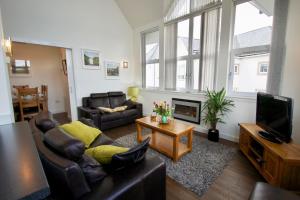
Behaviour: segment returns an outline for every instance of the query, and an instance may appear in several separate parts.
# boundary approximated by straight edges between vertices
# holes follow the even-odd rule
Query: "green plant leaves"
[[[207,99],[204,103],[202,109],[202,113],[204,113],[203,122],[204,120],[205,124],[210,124],[210,125],[212,129],[216,129],[217,123],[225,123],[222,119],[227,112],[231,111],[231,107],[235,106],[234,105],[234,103],[232,100],[226,99],[226,91],[223,87],[223,89],[219,91],[209,91],[208,88],[205,94],[205,95]]]

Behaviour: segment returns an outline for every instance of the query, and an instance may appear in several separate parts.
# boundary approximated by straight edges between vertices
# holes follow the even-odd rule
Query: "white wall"
[[[0,12],[0,61],[0,109],[0,125],[12,123],[14,120],[14,118],[12,106],[10,89],[8,75],[7,67],[5,59],[5,57],[2,44],[3,44],[3,32],[1,14],[1,10]]]
[[[1,0],[0,3],[2,10],[5,37],[10,37],[18,41],[48,42],[49,44],[72,48],[74,59],[74,69],[76,89],[77,103],[80,106],[82,97],[94,92],[105,92],[113,90],[126,90],[128,85],[132,85],[134,78],[134,69],[132,55],[133,36],[131,28],[114,1],[102,0],[91,0],[87,1],[77,0],[66,0],[62,1],[58,0],[44,1],[29,0],[25,1],[11,0]],[[81,48],[99,50],[102,54],[102,58],[116,61],[129,60],[129,68],[120,70],[121,77],[120,80],[106,80],[103,67],[99,70],[86,70],[82,69]]]
[[[294,101],[293,135],[292,136],[297,143],[300,143],[300,81],[299,77],[300,71],[300,39],[299,35],[300,29],[300,12],[299,14],[300,6],[300,0],[290,0],[289,7],[288,22],[287,26],[286,39],[286,56],[284,64],[281,92],[283,96],[293,97]]]
[[[37,87],[40,89],[41,85],[48,85],[48,108],[50,112],[55,113],[66,112],[65,101],[64,97],[66,92],[65,90],[66,86],[66,79],[63,74],[62,67],[62,60],[61,49],[56,47],[52,47],[40,45],[36,45],[21,43],[13,42],[12,47],[13,55],[13,59],[26,60],[30,60],[31,68],[31,76],[27,77],[21,77],[11,76],[10,79],[11,86],[16,85],[28,85],[31,87]]]

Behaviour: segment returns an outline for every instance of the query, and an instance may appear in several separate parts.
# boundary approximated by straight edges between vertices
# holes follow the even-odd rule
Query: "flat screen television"
[[[256,120],[256,124],[266,131],[259,134],[267,139],[270,138],[278,139],[284,141],[288,143],[291,139],[292,129],[292,123],[293,101],[291,98],[279,96],[276,96],[264,93],[258,93],[257,96]]]

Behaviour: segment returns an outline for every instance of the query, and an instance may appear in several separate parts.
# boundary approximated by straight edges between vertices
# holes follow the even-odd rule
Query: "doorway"
[[[65,123],[74,119],[74,104],[76,108],[75,95],[72,89],[74,86],[73,67],[72,58],[72,49],[61,47],[13,41],[11,47],[10,64],[8,64],[9,77],[10,81],[15,118],[15,121],[23,120],[21,109],[26,110],[21,104],[19,100],[20,98],[18,92],[19,88],[25,87],[30,88],[37,88],[40,103],[40,108],[37,112],[48,111],[52,113],[55,120],[61,123]],[[46,88],[47,92],[43,91],[43,87]]]

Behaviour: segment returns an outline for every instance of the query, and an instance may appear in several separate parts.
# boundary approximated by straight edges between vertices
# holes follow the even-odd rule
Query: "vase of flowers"
[[[171,110],[170,105],[166,103],[166,101],[162,102],[160,102],[158,103],[154,102],[153,105],[154,105],[153,110],[156,114],[160,116],[159,122],[163,124],[167,124],[168,122],[168,118],[171,114]]]

